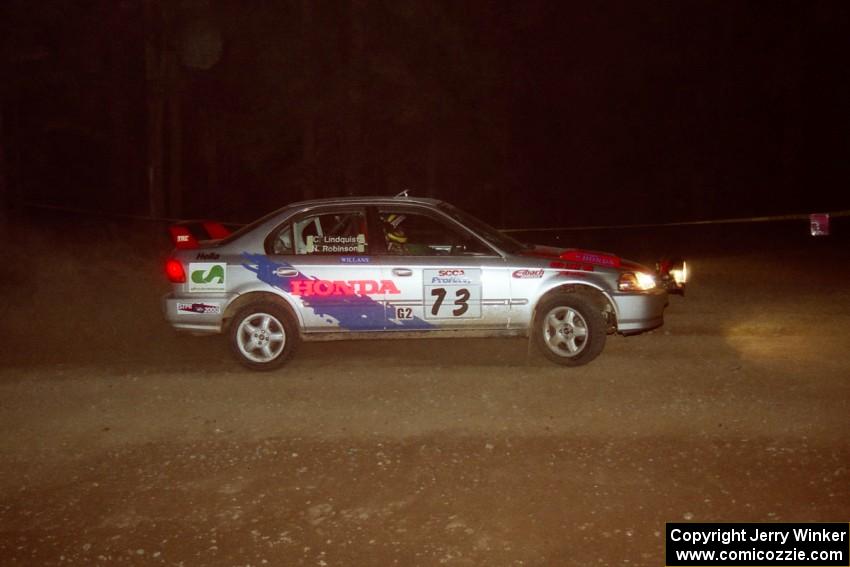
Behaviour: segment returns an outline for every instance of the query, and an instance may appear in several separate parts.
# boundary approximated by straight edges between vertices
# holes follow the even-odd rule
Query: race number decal
[[[426,319],[481,318],[481,269],[449,268],[447,269],[427,269],[423,271],[424,287],[424,315]]]

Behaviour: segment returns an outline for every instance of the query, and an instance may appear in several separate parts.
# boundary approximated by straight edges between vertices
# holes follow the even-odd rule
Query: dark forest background
[[[0,8],[2,84],[0,91],[0,185],[5,208],[19,211],[27,202],[144,216],[245,221],[295,200],[324,196],[411,193],[446,199],[502,227],[658,222],[845,209],[850,175],[850,2],[487,1],[245,0],[7,0]]]

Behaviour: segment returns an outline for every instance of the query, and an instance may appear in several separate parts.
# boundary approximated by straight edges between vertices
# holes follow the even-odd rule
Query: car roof
[[[379,204],[390,205],[406,203],[432,206],[436,206],[442,202],[441,200],[425,197],[399,196],[350,196],[348,197],[336,197],[316,199],[294,202],[288,205],[287,208],[295,208],[315,206],[319,205],[350,204]]]

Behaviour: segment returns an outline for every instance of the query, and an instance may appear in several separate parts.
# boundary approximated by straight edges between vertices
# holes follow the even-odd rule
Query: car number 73
[[[468,311],[469,306],[468,301],[470,297],[470,291],[465,288],[459,288],[455,290],[455,298],[454,305],[459,306],[451,311],[453,317],[459,317]],[[431,289],[431,295],[437,298],[431,308],[431,315],[436,317],[439,313],[440,308],[444,302],[447,292],[445,288],[440,287]]]

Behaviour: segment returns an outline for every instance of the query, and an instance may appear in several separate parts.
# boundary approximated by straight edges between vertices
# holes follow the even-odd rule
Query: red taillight
[[[183,265],[178,261],[172,258],[167,260],[165,267],[166,274],[170,282],[175,283],[185,283],[186,277]]]

